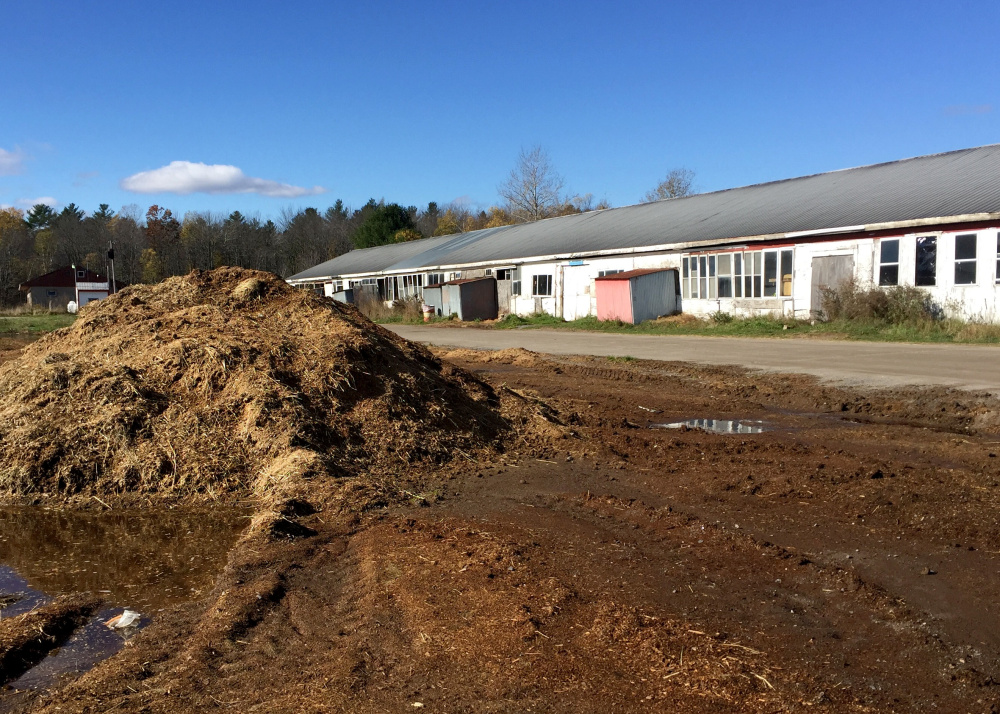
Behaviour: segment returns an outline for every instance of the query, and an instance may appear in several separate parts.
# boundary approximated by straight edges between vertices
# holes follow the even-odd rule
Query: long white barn
[[[329,294],[359,284],[373,286],[385,300],[421,295],[424,286],[454,279],[491,275],[496,276],[501,310],[525,315],[542,311],[568,320],[597,314],[594,279],[613,272],[649,268],[671,268],[679,270],[682,311],[704,316],[721,310],[734,314],[768,313],[806,318],[818,310],[820,289],[851,277],[863,284],[920,286],[951,313],[970,319],[1000,322],[1000,144],[980,147],[703,194],[361,250],[355,250],[290,277],[288,282]]]

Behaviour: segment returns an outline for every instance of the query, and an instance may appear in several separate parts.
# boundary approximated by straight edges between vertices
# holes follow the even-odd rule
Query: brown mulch
[[[253,496],[277,501],[305,494],[309,499],[342,497],[353,476],[381,474],[361,498],[376,502],[392,495],[391,473],[495,451],[510,434],[498,394],[482,381],[371,323],[354,308],[293,288],[275,275],[231,267],[169,279],[153,286],[134,286],[84,309],[76,324],[40,339],[0,369],[0,498],[47,496],[99,498],[104,503],[129,497],[208,500]]]

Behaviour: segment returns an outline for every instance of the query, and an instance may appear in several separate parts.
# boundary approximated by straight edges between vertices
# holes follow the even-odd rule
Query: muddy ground
[[[414,476],[410,502],[353,514],[297,513],[292,537],[237,547],[211,598],[166,612],[119,654],[77,680],[31,699],[16,698],[16,708],[46,711],[437,711],[441,712],[608,711],[733,712],[992,712],[1000,706],[1000,445],[994,397],[946,390],[871,391],[820,386],[813,379],[671,363],[446,351],[438,353],[493,383],[547,403],[556,411],[548,439],[523,442],[489,464],[468,461]],[[700,417],[763,420],[771,430],[758,434],[713,434],[697,429],[650,429],[650,425]]]

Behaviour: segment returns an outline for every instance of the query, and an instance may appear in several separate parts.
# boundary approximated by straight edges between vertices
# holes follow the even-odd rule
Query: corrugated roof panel
[[[327,276],[516,260],[549,255],[593,252],[694,242],[711,243],[729,239],[970,214],[1000,212],[1000,144],[672,199],[516,225],[351,252],[290,278],[296,280]]]

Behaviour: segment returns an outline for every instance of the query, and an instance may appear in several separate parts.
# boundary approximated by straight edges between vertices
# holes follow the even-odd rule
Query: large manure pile
[[[0,499],[41,496],[222,498],[275,495],[290,498],[306,486],[311,492],[362,474],[375,480],[498,446],[509,428],[498,412],[499,398],[486,384],[366,320],[356,309],[293,288],[274,275],[231,267],[170,279],[153,286],[133,286],[104,301],[87,305],[74,325],[42,338],[0,369]]]

